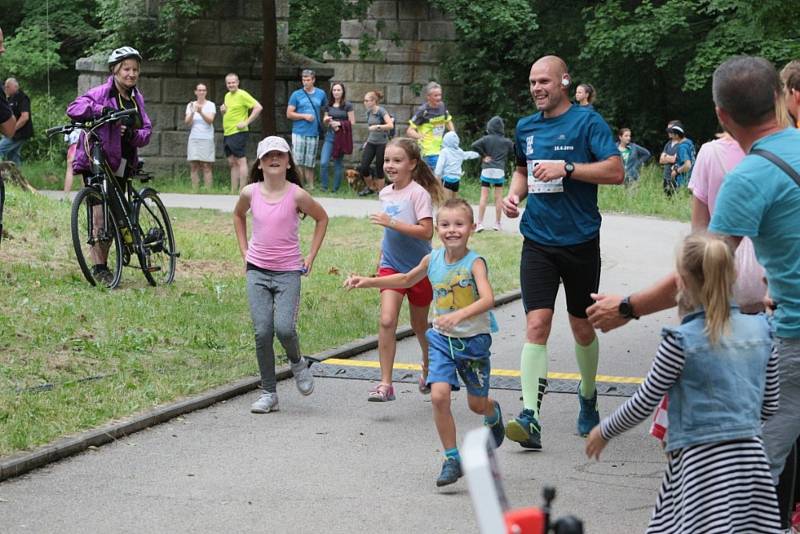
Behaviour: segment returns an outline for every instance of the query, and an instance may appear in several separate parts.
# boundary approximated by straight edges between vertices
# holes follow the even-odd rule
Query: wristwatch
[[[564,165],[565,175],[566,178],[570,178],[575,169],[574,163],[568,162]]]
[[[630,319],[640,319],[635,313],[633,307],[630,302],[630,296],[626,296],[628,297],[623,298],[618,307],[618,312],[623,318]]]

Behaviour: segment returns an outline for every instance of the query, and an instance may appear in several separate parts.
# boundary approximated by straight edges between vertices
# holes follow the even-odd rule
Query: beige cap
[[[287,142],[282,137],[276,136],[269,136],[260,141],[257,147],[257,158],[260,159],[266,154],[271,151],[278,151],[286,153],[290,152],[290,148]]]

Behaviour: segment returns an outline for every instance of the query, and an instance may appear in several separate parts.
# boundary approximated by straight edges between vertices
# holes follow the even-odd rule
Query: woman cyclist
[[[109,56],[108,61],[110,76],[105,83],[91,89],[85,94],[79,97],[68,106],[66,113],[73,120],[84,121],[99,117],[110,111],[126,109],[135,109],[136,113],[120,121],[109,123],[94,131],[101,140],[107,163],[116,176],[130,177],[138,162],[138,148],[148,145],[151,134],[151,122],[145,110],[144,99],[136,86],[139,76],[142,57],[136,49],[125,46],[114,50]],[[94,247],[92,252],[94,265],[92,271],[96,279],[102,283],[110,283],[112,275],[106,264],[107,248],[99,245]],[[83,174],[85,183],[91,174],[92,165],[85,146],[85,134],[81,133],[73,165],[74,172]]]

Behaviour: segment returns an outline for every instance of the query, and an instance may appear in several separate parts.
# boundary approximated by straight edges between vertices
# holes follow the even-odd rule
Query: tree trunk
[[[275,83],[277,64],[277,29],[275,0],[262,0],[263,18],[263,32],[262,79],[261,102],[263,106],[262,117],[262,135],[267,136],[276,134],[275,99]]]
[[[7,161],[0,161],[0,177],[4,182],[6,184],[14,184],[21,188],[30,192],[36,192],[36,189],[32,186],[28,182],[21,173],[19,169],[13,162]]]

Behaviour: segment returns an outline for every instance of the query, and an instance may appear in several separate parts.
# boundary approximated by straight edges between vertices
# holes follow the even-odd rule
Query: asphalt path
[[[223,402],[0,484],[0,531],[5,532],[301,532],[477,532],[477,528],[465,480],[443,489],[434,487],[443,456],[432,420],[429,398],[421,395],[413,383],[397,383],[397,401],[383,404],[365,402],[370,381],[341,378],[318,378],[313,396],[301,397],[290,380],[279,383],[280,411],[263,416],[248,413],[256,392]],[[600,462],[588,460],[583,453],[584,440],[576,435],[577,396],[565,392],[546,395],[542,411],[543,451],[525,451],[513,442],[504,442],[497,455],[509,501],[514,507],[538,504],[545,484],[557,487],[554,516],[570,513],[582,518],[589,533],[643,532],[658,490],[665,459],[657,442],[648,435],[644,424],[610,443]],[[602,264],[601,291],[627,293],[651,283],[672,268],[675,245],[688,230],[688,225],[649,218],[606,215],[601,233]],[[674,313],[661,313],[600,337],[601,357],[599,374],[643,378],[654,355],[661,325],[676,323]],[[518,370],[520,349],[524,340],[524,314],[518,300],[495,310],[501,331],[494,336],[493,365],[495,369]],[[549,372],[577,373],[563,299],[560,295],[549,345]],[[163,194],[167,206],[231,210],[236,197]],[[320,199],[329,214],[361,217],[379,209],[376,201]],[[453,393],[453,408],[460,436],[481,424],[481,418],[467,411],[465,391]],[[500,402],[507,418],[522,408],[519,391],[497,390],[490,393]],[[421,355],[414,337],[398,343],[398,363],[417,364]],[[600,396],[600,414],[607,414],[624,401],[624,397]],[[355,360],[377,361],[376,351],[361,354]],[[504,231],[516,232],[514,221],[504,221]]]

